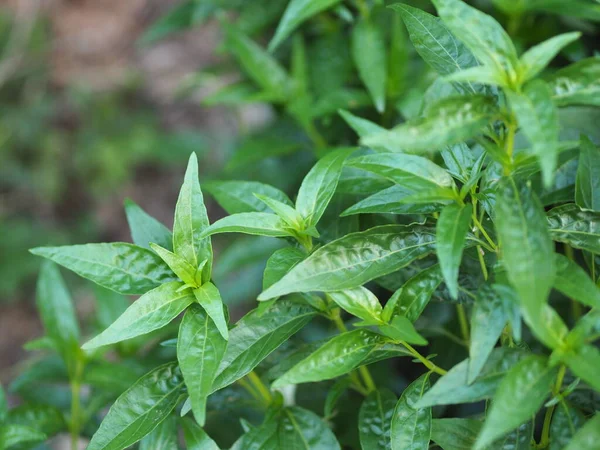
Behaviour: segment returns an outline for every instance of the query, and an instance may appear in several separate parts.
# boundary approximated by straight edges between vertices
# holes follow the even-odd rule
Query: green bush
[[[598,255],[600,251],[600,157],[598,123],[600,59],[591,57],[578,32],[557,33],[563,29],[594,30],[588,21],[600,18],[600,5],[590,1],[495,1],[511,35],[491,16],[459,0],[433,0],[439,18],[403,3],[386,8],[378,1],[294,0],[287,2],[187,2],[173,11],[146,35],[147,41],[229,9],[238,14],[219,14],[225,30],[224,50],[233,55],[248,78],[208,98],[209,103],[271,102],[277,114],[274,123],[258,136],[249,136],[232,159],[240,167],[267,167],[271,159],[310,149],[317,159],[292,198],[276,187],[256,181],[214,180],[204,186],[229,215],[211,224],[206,213],[195,154],[191,156],[176,206],[172,232],[131,202],[125,206],[134,242],[34,248],[31,253],[47,258],[38,281],[38,304],[47,336],[29,346],[55,353],[38,361],[17,378],[11,388],[31,402],[0,416],[4,441],[39,440],[68,427],[76,444],[79,435],[92,436],[88,449],[124,449],[140,441],[140,449],[179,448],[178,429],[182,427],[187,449],[428,449],[593,449],[600,438],[598,395],[600,384]],[[261,236],[269,252],[256,309],[232,321],[213,272],[234,273],[255,250],[244,241],[224,269],[214,262],[211,238],[226,232]],[[95,336],[83,345],[70,298],[55,262],[98,284]],[[249,37],[269,29],[272,22],[279,22],[268,51]],[[69,379],[70,394],[47,385]],[[293,179],[303,165],[292,165],[282,175]],[[565,66],[558,70],[547,67],[556,58]],[[279,247],[267,247],[268,238],[279,239]],[[227,282],[245,285],[246,279],[231,277]],[[129,306],[125,295],[142,295]],[[416,61],[413,48],[430,68]]]

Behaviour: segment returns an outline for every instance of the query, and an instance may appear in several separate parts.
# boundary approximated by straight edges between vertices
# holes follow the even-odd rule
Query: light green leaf
[[[439,16],[452,33],[467,47],[471,50],[474,55],[482,64],[492,67],[499,73],[504,75],[507,79],[512,80],[516,76],[515,69],[518,63],[517,53],[511,39],[501,26],[494,18],[459,0],[433,0]]]
[[[285,247],[274,252],[268,260],[263,275],[263,291],[282,278],[291,268],[304,259],[306,255],[299,249],[292,247]]]
[[[306,228],[316,225],[324,212],[335,192],[344,162],[349,155],[356,150],[353,148],[342,148],[331,151],[318,161],[309,172],[304,179],[299,189],[296,201],[296,209],[305,220]]]
[[[553,287],[568,297],[593,308],[600,308],[600,290],[585,271],[575,262],[560,254],[555,254],[555,263],[557,270],[556,276]]]
[[[387,339],[380,335],[366,329],[357,329],[333,337],[310,355],[298,363],[274,382],[272,386],[276,388],[292,384],[297,384],[327,380],[341,376],[357,368],[373,349],[384,344]]]
[[[436,264],[418,273],[405,282],[402,287],[395,292],[386,304],[383,313],[384,320],[388,321],[394,316],[398,314],[407,317],[411,322],[415,322],[422,313],[429,302],[433,294],[441,283],[443,279],[439,265]]]
[[[600,373],[600,351],[596,346],[585,344],[577,348],[564,351],[558,350],[558,356],[569,368],[575,375],[583,380],[600,393],[600,379],[597,374]]]
[[[471,219],[472,208],[471,204],[463,205],[452,204],[445,207],[440,214],[436,226],[436,252],[443,277],[452,297],[455,299],[458,297],[458,275],[465,243]]]
[[[581,140],[579,161],[576,179],[575,196],[577,205],[584,209],[600,212],[600,148],[594,145],[586,136],[582,136]]]
[[[487,66],[475,66],[449,75],[443,78],[446,82],[471,82],[478,83],[508,87],[506,80],[494,68]]]
[[[587,422],[576,434],[564,450],[595,450],[600,439],[600,414],[597,414]]]
[[[278,429],[279,446],[276,448],[285,449],[289,449],[308,450],[312,449],[335,450],[340,450],[340,446],[335,436],[331,430],[322,419],[311,411],[295,406],[283,409]]]
[[[46,334],[52,341],[68,366],[73,369],[79,354],[79,344],[80,332],[72,299],[57,266],[49,261],[45,261],[41,267],[36,289],[36,303]]]
[[[401,315],[393,317],[390,324],[379,325],[379,328],[383,334],[396,341],[403,341],[417,345],[427,345],[427,341],[418,333],[409,319]]]
[[[557,371],[556,367],[549,367],[546,357],[532,355],[521,361],[511,369],[501,382],[495,394],[485,422],[474,449],[482,449],[498,438],[512,430],[528,420],[536,413],[543,404],[551,390]]]
[[[6,424],[0,426],[0,448],[7,449],[13,448],[18,445],[31,445],[35,443],[39,443],[46,440],[47,436],[43,433],[31,427],[14,424]]]
[[[482,425],[481,421],[472,419],[447,418],[443,419],[432,419],[432,428],[431,439],[443,450],[467,450],[472,449]]]
[[[500,297],[498,291],[494,289],[488,284],[483,284],[478,292],[476,301],[472,310],[471,321],[471,335],[469,351],[469,361],[468,380],[469,384],[473,383],[480,373],[497,342],[508,320],[505,307],[503,302],[510,301]]]
[[[415,405],[422,398],[424,393],[429,389],[429,373],[426,373],[413,382],[405,389],[397,403],[394,411],[391,426],[391,446],[392,450],[428,450],[432,425],[432,413],[431,408],[419,408]]]
[[[172,415],[163,421],[151,432],[140,441],[139,450],[172,450],[177,449],[178,438],[177,431],[177,426],[175,416]]]
[[[577,430],[583,426],[585,422],[585,417],[581,412],[564,401],[562,401],[557,405],[553,415],[550,430],[550,443],[549,450],[562,450],[569,444]]]
[[[567,244],[572,247],[577,248],[598,254],[600,253],[600,213],[591,211],[584,211],[574,204],[566,204],[554,208],[548,212],[548,225],[550,230],[550,234],[553,240]]]
[[[212,390],[215,391],[231,384],[244,376],[252,370],[272,352],[308,323],[316,314],[316,310],[304,305],[296,304],[289,300],[285,299],[274,304],[262,314],[258,314],[256,309],[245,315],[230,331],[227,350],[219,367],[218,374],[213,384]]]
[[[228,340],[228,331],[227,320],[225,317],[224,305],[219,291],[213,283],[207,282],[198,288],[193,290],[193,293],[197,301],[206,312],[215,324],[224,340]]]
[[[318,249],[307,258],[295,266],[278,282],[260,294],[259,300],[265,300],[294,292],[308,292],[318,290],[328,292],[357,287],[371,280],[393,272],[434,251],[435,242],[434,233],[431,228],[418,226],[384,225],[361,232],[349,234],[329,243]]]
[[[545,330],[534,327],[534,321],[539,317],[547,302],[548,296],[555,279],[554,251],[548,228],[545,222],[545,213],[539,201],[529,186],[525,185],[518,187],[513,178],[507,177],[499,181],[496,203],[496,213],[495,224],[497,233],[501,242],[502,256],[509,280],[519,294],[526,320],[537,337],[541,339]],[[543,342],[552,348],[558,343],[545,341]]]
[[[212,390],[213,382],[227,346],[227,341],[223,337],[212,319],[198,306],[188,308],[180,325],[177,343],[177,359],[187,387],[187,391],[190,398],[195,419],[200,425],[204,425],[206,414],[206,405],[207,399]]]
[[[481,134],[485,126],[492,122],[498,114],[498,109],[493,99],[483,95],[466,95],[464,96],[452,96],[444,98],[430,107],[427,116],[411,120],[385,132],[367,136],[361,139],[361,144],[371,147],[381,147],[397,152],[403,149],[408,151],[423,152],[429,152],[442,149],[443,147],[461,142]]]
[[[185,440],[186,448],[189,450],[220,450],[217,445],[200,426],[191,420],[184,417],[181,422]]]
[[[478,160],[476,151],[471,149],[464,143],[459,143],[443,150],[441,154],[448,171],[451,175],[466,184],[471,177],[471,173]]]
[[[148,214],[139,206],[130,199],[125,199],[125,210],[132,238],[134,243],[139,246],[149,248],[149,243],[153,242],[169,250],[172,250],[173,240],[171,231],[166,228],[163,224]]]
[[[100,285],[125,295],[134,294],[142,294],[167,282],[176,280],[175,276],[165,263],[152,251],[132,244],[124,243],[101,243],[93,244],[53,247],[39,247],[29,250],[33,254],[47,258],[78,274]]]
[[[87,449],[92,450],[122,450],[132,445],[149,433],[167,418],[176,405],[182,393],[184,383],[178,368],[175,363],[169,363],[158,367],[142,377],[116,400],[93,437]]]
[[[499,384],[504,378],[509,370],[519,361],[529,354],[520,349],[501,347],[493,350],[473,384],[468,382],[468,373],[470,362],[467,358],[455,366],[445,375],[440,378],[437,382],[423,397],[418,403],[418,407],[453,404],[470,403],[492,398]]]
[[[290,0],[290,1],[278,26],[274,36],[269,44],[269,50],[272,51],[277,47],[301,24],[308,19],[320,12],[330,8],[338,3],[342,0]]]
[[[412,42],[420,56],[439,74],[443,76],[479,65],[477,61],[469,49],[452,34],[440,19],[420,9],[399,3],[390,7],[399,12],[407,28]],[[466,92],[475,93],[476,89],[472,84],[466,83],[463,88]]]
[[[195,301],[189,290],[178,292],[182,282],[168,282],[140,297],[108,328],[91,340],[84,344],[82,348],[88,350],[108,345],[142,335],[161,328],[168,324],[184,310]]]
[[[553,93],[553,99],[559,106],[578,105],[585,105],[600,106],[600,57],[594,57],[583,59],[556,72],[552,76],[547,79]]]
[[[200,275],[196,281],[196,267],[191,266],[186,260],[155,243],[151,242],[150,247],[169,267],[184,283],[194,286],[201,283]]]
[[[281,218],[272,213],[254,212],[249,213],[240,213],[227,216],[217,221],[203,231],[203,236],[209,236],[214,234],[235,232],[254,235],[277,237],[293,236],[292,232],[287,229],[287,225]]]
[[[382,308],[376,296],[366,288],[360,286],[356,288],[332,292],[331,291],[328,295],[336,304],[344,310],[370,324],[376,324],[381,322],[381,316]]]
[[[291,79],[286,71],[275,58],[247,36],[230,24],[225,27],[226,40],[225,44],[228,49],[234,56],[246,74],[259,86],[265,91],[273,96],[272,101],[284,101],[289,97],[291,89]]]
[[[198,177],[198,162],[196,156],[193,152],[189,160],[183,183],[181,187],[175,211],[173,230],[173,243],[174,253],[184,259],[193,267],[198,267],[202,261],[207,261],[202,271],[202,282],[210,280],[212,264],[212,248],[210,240],[201,234],[209,227],[209,222]]]
[[[533,78],[541,72],[563,48],[579,38],[582,34],[579,32],[571,32],[558,35],[551,38],[529,49],[521,56],[519,65],[520,81],[523,83]]]
[[[363,18],[352,28],[351,41],[352,55],[360,77],[369,92],[377,111],[382,114],[385,109],[385,102],[387,70],[386,49],[385,37],[382,29],[371,19],[367,18]]]
[[[510,105],[518,120],[520,126],[531,145],[531,150],[538,160],[540,165],[545,187],[551,186],[557,164],[560,147],[558,142],[559,126],[558,111],[552,100],[552,95],[549,87],[543,80],[534,80],[526,85],[522,93],[518,93],[507,90],[506,92]]]
[[[272,212],[270,208],[263,202],[258,199],[254,194],[260,194],[272,198],[288,205],[293,206],[287,195],[278,189],[269,185],[252,181],[210,181],[203,185],[204,190],[214,197],[220,205],[228,214],[232,214],[252,212]]]
[[[356,133],[361,138],[371,134],[374,134],[386,131],[383,127],[380,126],[375,123],[363,118],[354,115],[348,111],[344,110],[338,110],[339,114],[344,120]]]
[[[358,425],[361,447],[364,450],[391,450],[391,423],[397,399],[394,393],[386,389],[380,389],[372,392],[366,397],[361,406],[359,412],[359,421]]]

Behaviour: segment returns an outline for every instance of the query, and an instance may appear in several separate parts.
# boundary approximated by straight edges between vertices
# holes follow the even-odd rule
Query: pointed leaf
[[[391,324],[382,325],[378,326],[382,333],[396,341],[403,341],[417,345],[427,345],[427,341],[418,333],[409,319],[400,315],[398,315],[392,318]]]
[[[600,369],[600,351],[596,346],[585,344],[576,349],[570,349],[566,351],[559,351],[560,355],[559,358],[566,363],[569,368],[575,375],[583,380],[591,386],[597,391],[600,392],[600,380],[598,376]]]
[[[586,136],[582,136],[581,140],[579,161],[576,180],[575,197],[577,205],[584,209],[596,211],[600,211],[600,176],[597,175],[600,173],[600,148],[594,145]]]
[[[401,185],[394,185],[384,190],[374,194],[362,200],[345,210],[340,216],[343,217],[358,214],[377,213],[400,214],[429,214],[440,211],[443,207],[443,203],[411,203],[408,199],[417,193],[417,191]]]
[[[431,408],[417,408],[416,405],[423,395],[429,389],[429,372],[418,378],[405,389],[397,403],[394,411],[391,426],[391,446],[392,450],[403,450],[407,449],[418,450],[427,450],[429,447],[429,443],[431,435],[432,419],[432,413]]]
[[[228,340],[228,331],[227,320],[225,317],[224,305],[219,292],[215,285],[210,282],[208,282],[193,291],[195,298],[215,324],[224,340]]]
[[[190,419],[182,418],[182,426],[187,450],[220,450],[216,443],[212,440],[204,430]]]
[[[352,129],[356,132],[359,137],[364,137],[368,135],[386,131],[386,129],[380,126],[375,123],[363,118],[354,115],[348,111],[344,110],[339,110],[340,115]]]
[[[361,447],[364,450],[391,450],[391,423],[397,399],[393,392],[384,389],[374,391],[367,396],[360,407],[359,414],[359,432]]]
[[[344,310],[368,323],[373,324],[381,322],[381,317],[382,308],[376,296],[371,291],[361,286],[356,288],[339,291],[331,292],[328,295],[336,304]]]
[[[263,291],[278,281],[293,267],[305,258],[306,254],[299,249],[292,247],[285,247],[274,252],[268,260],[263,275]]]
[[[351,40],[352,55],[360,77],[370,94],[376,109],[379,113],[383,113],[385,106],[386,82],[387,73],[386,48],[385,37],[382,29],[374,22],[366,18],[362,18],[354,27],[352,31]]]
[[[570,260],[563,255],[555,254],[555,263],[557,272],[553,287],[565,295],[584,304],[593,308],[600,308],[600,290],[585,271],[575,262]]]
[[[564,450],[594,450],[597,446],[598,442],[600,439],[600,414],[597,414],[587,422],[576,434]]]
[[[93,244],[53,247],[39,247],[29,250],[33,254],[47,258],[91,281],[125,295],[134,294],[142,294],[167,282],[176,280],[175,276],[165,263],[153,252],[147,249],[126,243],[101,243]]]
[[[198,306],[191,306],[186,312],[180,326],[177,343],[177,359],[187,387],[188,394],[191,400],[192,409],[195,419],[200,425],[204,425],[206,414],[206,401],[212,390],[213,382],[227,346],[227,342],[221,335],[213,320]]]
[[[43,433],[31,427],[13,424],[6,424],[0,427],[0,448],[5,449],[13,448],[18,445],[31,445],[35,443],[39,443],[46,440],[47,436]]]
[[[445,207],[440,214],[436,227],[436,253],[438,258],[441,271],[451,296],[455,299],[458,297],[458,275],[467,234],[468,233],[472,210],[472,205],[461,205],[453,204]]]
[[[550,445],[549,450],[563,450],[569,444],[577,430],[583,426],[585,422],[585,417],[580,411],[567,404],[568,403],[562,400],[557,406],[552,417],[552,420],[550,428]]]
[[[591,211],[584,211],[574,204],[566,204],[554,208],[548,212],[548,223],[551,236],[553,240],[567,244],[573,247],[588,251],[596,254],[600,253],[600,213]]]
[[[431,439],[443,450],[459,450],[472,449],[475,442],[482,425],[482,421],[471,419],[446,418],[444,419],[433,419],[432,424],[432,428]]]
[[[254,194],[260,194],[272,198],[288,205],[293,206],[287,195],[278,189],[269,185],[252,181],[212,181],[208,182],[203,185],[204,190],[214,197],[222,208],[229,214],[245,213],[250,212],[271,212],[271,209],[263,202],[258,199]]]
[[[556,72],[547,80],[553,92],[553,99],[559,106],[578,105],[587,105],[600,106],[600,64],[600,57],[594,57],[583,59]]]
[[[179,195],[175,210],[173,230],[173,243],[174,253],[187,261],[191,266],[196,267],[203,261],[207,261],[202,274],[202,281],[210,280],[212,261],[212,248],[210,239],[200,236],[209,225],[207,214],[198,177],[198,163],[196,155],[191,153],[183,182]]]
[[[335,450],[340,450],[340,446],[335,436],[331,430],[322,419],[312,412],[296,406],[283,409],[278,429],[279,444],[278,448],[285,449],[311,450],[312,449]]]
[[[240,213],[227,216],[217,221],[204,230],[202,236],[209,236],[214,234],[235,232],[253,235],[277,237],[293,236],[287,225],[281,218],[272,213],[254,212],[249,213]]]
[[[571,32],[558,35],[551,38],[529,49],[521,56],[520,61],[521,80],[524,82],[533,78],[541,72],[562,49],[580,37],[582,33],[576,32]]]
[[[167,325],[193,302],[194,298],[189,290],[178,292],[182,282],[169,282],[145,294],[138,299],[108,328],[91,340],[84,344],[82,348],[88,350],[108,345],[142,335],[161,328]]]
[[[177,448],[178,437],[175,416],[171,415],[157,426],[152,432],[147,435],[140,441],[139,450],[173,450]]]
[[[170,230],[157,220],[145,212],[143,209],[130,199],[125,199],[125,210],[132,238],[134,243],[139,246],[149,248],[149,243],[153,242],[169,250],[172,250],[172,234]]]
[[[191,266],[186,260],[155,243],[151,242],[150,247],[169,267],[184,283],[189,284],[193,286],[202,281],[200,280],[196,280],[196,267]]]

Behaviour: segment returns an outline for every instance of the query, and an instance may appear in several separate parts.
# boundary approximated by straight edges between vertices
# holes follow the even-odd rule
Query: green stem
[[[505,142],[505,150],[508,156],[510,162],[510,166],[504,166],[504,175],[510,175],[512,170],[512,166],[514,147],[514,143],[516,130],[516,126],[515,121],[513,116],[511,116],[511,120],[507,125],[507,134]]]
[[[79,447],[79,436],[81,428],[81,415],[82,417],[80,396],[81,386],[81,381],[84,365],[83,361],[79,358],[77,358],[73,375],[70,381],[71,399],[70,424],[69,425],[71,437],[71,446],[72,450],[77,450]]]
[[[431,371],[436,373],[440,375],[446,375],[447,371],[434,364],[434,363],[426,358],[410,345],[404,341],[400,341],[401,344],[408,349],[410,353],[422,363]]]
[[[498,251],[498,247],[495,243],[490,237],[480,222],[475,214],[475,210],[472,218],[474,223],[477,228],[482,234],[493,250],[496,252]]]
[[[464,341],[468,343],[470,340],[470,335],[468,323],[465,310],[464,305],[459,303],[456,306],[457,313],[459,321],[461,332],[462,337]]]
[[[259,393],[262,400],[268,406],[272,401],[272,396],[269,390],[256,373],[255,371],[251,371],[247,376],[250,383],[256,390]]]
[[[481,247],[482,246],[477,246],[476,249],[479,261],[482,271],[485,280],[487,281],[489,276],[485,262],[483,256],[483,251]]]
[[[539,449],[544,449],[548,447],[549,443],[549,436],[551,421],[556,405],[552,405],[546,409],[542,431],[541,439],[537,447]],[[560,391],[566,371],[566,366],[562,364],[557,375],[557,376],[555,385],[553,389],[553,395],[556,396],[560,394]]]
[[[258,402],[262,402],[262,399],[260,395],[254,388],[246,379],[243,378],[238,380],[238,382],[254,399]]]

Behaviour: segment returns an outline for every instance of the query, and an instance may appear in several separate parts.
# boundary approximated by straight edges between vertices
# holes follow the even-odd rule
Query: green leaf
[[[225,44],[227,48],[234,56],[246,74],[259,86],[268,93],[273,95],[272,101],[284,101],[289,97],[291,89],[291,80],[288,74],[276,59],[251,39],[231,25],[227,25],[225,28],[226,39]]]
[[[325,418],[333,417],[336,413],[335,407],[338,402],[340,398],[348,389],[352,384],[352,380],[349,376],[344,378],[339,378],[329,389],[325,401],[324,410],[324,414]]]
[[[184,283],[194,286],[201,283],[201,279],[196,280],[196,267],[191,266],[186,260],[155,243],[151,242],[150,247],[169,267]]]
[[[521,361],[514,366],[503,379],[497,389],[485,422],[474,449],[482,449],[498,438],[512,430],[528,420],[540,409],[551,390],[557,371],[555,367],[549,367],[547,358],[533,355]]]
[[[177,426],[175,416],[172,415],[163,421],[151,432],[140,441],[139,450],[172,450],[177,448],[178,439],[177,430]]]
[[[274,36],[269,44],[269,50],[273,51],[301,24],[308,19],[320,12],[330,8],[339,3],[342,0],[291,0],[288,5],[281,20],[278,25],[277,29]]]
[[[418,402],[429,387],[429,372],[418,378],[405,389],[397,403],[394,411],[391,426],[391,446],[392,450],[403,450],[407,449],[418,450],[428,450],[432,425],[432,413],[431,408],[420,408],[416,406]]]
[[[43,433],[33,428],[21,425],[9,424],[0,426],[0,448],[5,449],[9,449],[17,445],[29,445],[41,442],[46,440],[47,436]]]
[[[341,376],[357,368],[373,349],[384,344],[387,340],[380,335],[366,329],[357,329],[333,337],[310,355],[298,363],[274,382],[272,386],[276,388],[292,384],[297,384],[327,380]]]
[[[513,366],[527,355],[524,350],[502,347],[493,349],[479,374],[473,383],[468,383],[468,374],[470,362],[467,358],[455,366],[445,375],[440,378],[437,382],[423,397],[418,403],[419,407],[477,402],[482,400],[492,398],[499,384]]]
[[[555,36],[527,50],[521,57],[519,67],[521,82],[525,82],[533,78],[541,72],[563,48],[579,38],[582,34],[579,32],[572,32]]]
[[[8,412],[8,407],[4,390],[2,386],[2,384],[0,384],[0,424],[4,422]]]
[[[515,69],[518,63],[517,53],[511,39],[498,22],[492,17],[474,8],[459,0],[433,0],[439,16],[452,33],[467,47],[483,65],[493,67],[499,73],[504,75],[507,79],[512,80],[516,77]]]
[[[452,96],[444,98],[430,107],[427,116],[411,120],[385,132],[374,134],[361,139],[361,144],[372,147],[382,147],[398,153],[402,149],[409,151],[422,152],[429,152],[433,150],[439,150],[448,145],[456,144],[481,134],[485,126],[492,122],[498,114],[498,109],[493,99],[482,95],[467,95],[463,96]]]
[[[335,436],[331,430],[320,417],[308,410],[295,406],[283,409],[278,429],[279,446],[276,448],[285,449],[295,449],[308,450],[312,449],[335,450],[340,450],[340,446]]]
[[[471,176],[471,173],[476,166],[478,160],[477,153],[464,143],[460,143],[455,145],[450,146],[442,151],[441,155],[450,174],[464,183],[468,182]]]
[[[375,154],[354,158],[348,161],[347,165],[369,171],[386,178],[397,184],[414,191],[419,191],[437,188],[443,188],[450,189],[454,184],[451,176],[442,168],[426,158],[414,155],[410,155],[401,153],[387,153],[383,154]]]
[[[218,374],[213,384],[212,390],[215,391],[231,384],[251,371],[272,352],[308,323],[316,314],[315,310],[305,305],[295,304],[291,300],[284,299],[274,304],[262,314],[258,314],[256,309],[245,316],[231,329],[226,352],[219,367]]]
[[[361,406],[359,412],[359,421],[358,425],[361,447],[364,450],[391,450],[391,423],[397,399],[394,393],[386,389],[380,389],[372,392],[366,397]]]
[[[278,189],[269,185],[252,181],[210,181],[203,185],[205,191],[214,197],[222,208],[229,214],[245,213],[250,212],[272,212],[270,208],[263,202],[258,199],[254,194],[260,194],[272,198],[288,205],[293,206],[287,195]]]
[[[269,257],[263,275],[263,290],[268,288],[278,281],[293,267],[305,258],[306,254],[299,249],[292,247],[286,247],[276,251]]]
[[[566,446],[564,450],[594,450],[597,446],[598,442],[600,439],[600,414],[596,414],[593,418],[588,421],[575,435],[568,445]]]
[[[279,281],[259,295],[259,300],[265,300],[294,292],[308,292],[318,290],[328,292],[357,287],[371,280],[393,272],[434,251],[435,241],[432,228],[394,225],[384,225],[361,232],[349,234],[318,249],[307,258],[295,266]]]
[[[186,448],[189,450],[220,450],[217,445],[200,426],[191,420],[184,417],[181,422],[185,440]]]
[[[493,85],[501,86],[505,88],[509,87],[506,80],[502,76],[502,74],[498,73],[493,67],[485,66],[475,66],[452,74],[443,78],[447,82],[472,82]]]
[[[575,262],[560,254],[555,254],[555,263],[557,270],[556,276],[553,287],[568,297],[593,308],[600,308],[600,290],[585,271]]]
[[[227,341],[223,337],[212,319],[198,306],[191,306],[186,312],[180,326],[177,343],[177,359],[187,387],[188,394],[191,400],[192,409],[195,419],[200,425],[204,425],[206,414],[206,405],[207,399],[212,390],[213,382],[227,346]]]
[[[550,234],[553,240],[567,244],[573,247],[588,251],[596,254],[600,253],[600,213],[591,211],[584,211],[574,204],[565,204],[552,209],[548,213],[548,225],[550,230]]]
[[[83,345],[83,349],[89,350],[108,345],[142,335],[161,328],[168,324],[184,310],[195,301],[189,290],[178,292],[182,282],[168,282],[145,294],[135,301],[112,325],[97,336]]]
[[[278,430],[279,422],[278,417],[274,415],[269,415],[261,425],[251,429],[243,435],[241,437],[230,450],[279,450],[279,444]]]
[[[427,341],[418,333],[409,319],[401,315],[393,317],[390,324],[380,325],[379,328],[383,334],[396,341],[403,341],[417,345],[427,345]]]
[[[295,208],[285,203],[279,201],[259,194],[254,194],[258,199],[264,203],[291,228],[295,230],[302,230],[303,226],[303,219],[299,213],[295,209]]]
[[[473,383],[481,371],[501,335],[508,318],[507,318],[504,302],[509,300],[501,298],[498,291],[494,289],[488,284],[483,284],[478,292],[476,301],[472,310],[471,321],[471,335],[469,351],[469,361],[468,380],[469,384]]]
[[[357,288],[331,292],[328,295],[340,308],[370,324],[376,324],[381,322],[382,307],[377,298],[371,291],[361,286]]]
[[[187,261],[192,266],[197,268],[202,261],[207,261],[202,271],[202,282],[210,280],[212,264],[212,248],[210,240],[206,236],[201,237],[202,232],[209,227],[209,222],[198,177],[198,163],[196,155],[191,153],[183,183],[181,187],[175,210],[173,230],[173,243],[174,253]]]
[[[354,115],[348,111],[344,110],[338,110],[339,114],[344,120],[357,134],[361,138],[371,134],[374,134],[386,131],[383,127],[380,126],[375,123],[363,118]]]
[[[100,243],[80,245],[53,247],[39,247],[29,250],[33,254],[47,258],[78,274],[100,285],[125,295],[134,294],[142,294],[167,282],[176,280],[175,276],[165,263],[153,252],[144,248],[129,243]]]
[[[559,106],[578,105],[585,105],[600,106],[600,57],[594,57],[583,59],[556,72],[552,76],[547,79],[553,93],[553,99]]]
[[[549,450],[562,450],[569,444],[577,430],[583,426],[585,422],[585,418],[581,412],[564,401],[562,401],[557,406],[552,417],[552,420],[550,428],[550,443]]]
[[[525,185],[519,187],[512,178],[506,177],[499,182],[496,203],[496,215],[495,224],[497,233],[501,242],[502,256],[509,280],[518,293],[524,310],[526,320],[538,338],[542,338],[544,330],[534,326],[534,323],[547,303],[548,295],[554,282],[555,272],[553,244],[545,220],[545,213],[539,201],[529,186]],[[558,343],[545,340],[544,343],[552,348]]]
[[[48,405],[38,404],[29,404],[25,403],[11,409],[5,421],[5,424],[20,425],[30,427],[49,436],[52,436],[68,429],[63,412],[59,409]]]
[[[600,380],[598,376],[600,369],[600,350],[592,345],[586,344],[574,349],[568,349],[564,351],[558,350],[559,357],[569,368],[575,375],[583,380],[600,393]]]
[[[432,426],[431,439],[443,450],[461,450],[472,449],[482,425],[482,421],[471,419],[449,418],[443,419],[432,419]]]
[[[386,45],[383,29],[371,19],[367,18],[363,18],[352,28],[351,40],[352,56],[360,77],[369,92],[377,111],[382,114],[385,109],[386,82],[387,74]]]
[[[140,247],[150,248],[148,243],[153,242],[168,250],[172,250],[173,240],[171,231],[157,220],[145,212],[143,209],[130,199],[125,199],[125,210],[133,242]]]
[[[382,317],[387,321],[394,316],[399,314],[408,318],[411,322],[415,322],[425,309],[431,298],[443,279],[439,265],[437,264],[419,272],[404,283],[404,285],[394,293],[385,306]]]
[[[167,418],[176,405],[182,393],[184,383],[176,363],[169,363],[158,367],[142,377],[115,401],[88,446],[88,450],[121,450],[132,445],[149,433]]]
[[[107,328],[126,310],[130,303],[129,299],[125,296],[108,289],[102,287],[94,284],[93,289],[96,301],[95,305],[96,315],[96,320],[99,328],[103,329]]]
[[[445,207],[440,214],[439,218],[436,225],[436,252],[443,277],[452,297],[455,299],[458,297],[458,275],[465,243],[471,219],[472,205],[462,205],[452,204]]]
[[[53,342],[68,366],[72,369],[79,356],[79,344],[80,332],[72,299],[57,266],[49,261],[45,261],[40,270],[36,293],[36,303],[46,334]]]
[[[281,218],[276,215],[271,213],[255,212],[240,213],[227,216],[217,221],[203,231],[202,236],[210,236],[214,234],[235,232],[253,235],[279,237],[291,236],[294,234],[288,228],[287,224]]]
[[[400,13],[409,33],[412,42],[420,56],[439,74],[443,76],[479,65],[477,61],[469,49],[452,34],[440,19],[420,9],[399,3],[389,6]],[[466,92],[475,93],[476,89],[472,84],[468,83],[463,86]]]
[[[215,324],[224,340],[228,340],[228,329],[227,320],[225,316],[224,305],[219,291],[213,283],[207,282],[200,287],[192,291],[197,301],[202,307]]]
[[[600,178],[598,175],[600,172],[600,148],[594,145],[586,136],[582,136],[581,140],[579,161],[576,180],[575,197],[577,205],[584,209],[596,211],[600,211]]]
[[[341,148],[328,153],[315,164],[304,179],[299,189],[296,201],[296,209],[305,220],[306,228],[316,225],[321,217],[334,194],[339,180],[344,162],[349,155],[356,150],[353,148]]]
[[[558,159],[559,149],[558,135],[559,131],[559,121],[558,112],[552,100],[552,95],[549,87],[543,80],[534,80],[526,85],[522,93],[517,93],[507,90],[506,92],[510,105],[518,120],[519,124],[532,147],[531,150],[538,160],[541,168],[545,187],[551,186]]]

